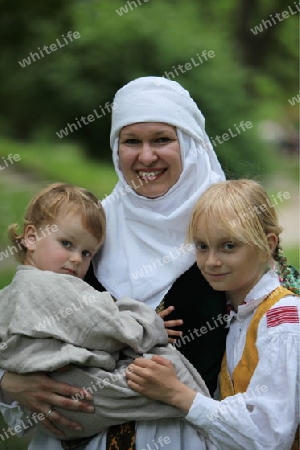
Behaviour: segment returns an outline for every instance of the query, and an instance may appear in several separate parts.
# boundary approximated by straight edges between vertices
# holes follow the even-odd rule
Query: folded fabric
[[[13,372],[24,373],[43,371],[49,372],[53,379],[77,386],[84,387],[94,395],[95,414],[90,414],[67,410],[56,409],[71,420],[82,423],[83,431],[65,430],[65,439],[71,439],[91,436],[113,425],[132,420],[155,420],[168,417],[182,417],[185,415],[175,408],[149,399],[128,388],[125,373],[129,363],[135,358],[142,355],[149,358],[156,353],[172,360],[181,381],[205,395],[210,395],[202,379],[190,363],[172,346],[167,344],[168,339],[162,319],[152,310],[138,301],[127,298],[115,302],[109,293],[97,291],[83,281],[70,275],[63,275],[37,269],[30,266],[19,266],[11,284],[0,292],[1,315],[0,320],[0,367]],[[70,366],[67,371],[59,371],[55,370],[65,366]]]
[[[64,430],[66,439],[72,439],[85,436],[91,436],[105,430],[111,426],[133,420],[136,421],[157,420],[170,417],[184,418],[185,414],[176,408],[148,398],[128,388],[125,375],[126,369],[135,357],[141,356],[127,349],[123,352],[128,355],[128,359],[118,360],[116,370],[109,372],[95,368],[72,367],[67,372],[56,372],[50,375],[53,379],[83,387],[93,394],[94,398],[92,403],[95,407],[95,412],[90,414],[58,408],[56,410],[71,420],[81,423],[84,431]],[[182,354],[170,344],[163,347],[155,347],[142,356],[150,358],[154,355],[160,355],[170,360],[174,365],[180,381],[206,396],[210,396],[206,385],[196,370]],[[80,399],[80,395],[75,398]]]

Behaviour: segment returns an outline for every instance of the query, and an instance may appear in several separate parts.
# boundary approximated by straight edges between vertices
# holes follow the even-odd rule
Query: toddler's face
[[[68,274],[80,278],[84,277],[89,267],[91,260],[100,247],[98,240],[88,231],[82,225],[81,219],[75,216],[63,217],[61,214],[57,219],[55,225],[56,232],[47,233],[42,228],[37,230],[34,226],[29,226],[24,237],[28,247],[25,264],[29,264],[34,266],[41,270],[45,270],[63,274]]]

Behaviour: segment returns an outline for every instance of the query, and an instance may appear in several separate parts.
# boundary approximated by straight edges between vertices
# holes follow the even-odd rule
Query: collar
[[[246,296],[242,305],[239,306],[236,313],[232,308],[229,312],[229,316],[227,322],[227,327],[229,327],[233,319],[242,320],[256,309],[258,305],[262,303],[269,294],[279,286],[280,286],[280,282],[278,276],[274,270],[270,270],[264,274],[258,282],[249,292]],[[229,308],[230,310],[230,303]]]

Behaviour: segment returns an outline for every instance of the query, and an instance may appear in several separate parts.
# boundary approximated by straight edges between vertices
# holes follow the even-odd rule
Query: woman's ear
[[[24,235],[24,243],[28,251],[35,251],[36,247],[37,237],[37,231],[35,226],[33,225],[28,225],[25,230]]]
[[[273,254],[278,244],[278,236],[274,233],[270,233],[266,235],[268,243],[271,253],[272,254]]]

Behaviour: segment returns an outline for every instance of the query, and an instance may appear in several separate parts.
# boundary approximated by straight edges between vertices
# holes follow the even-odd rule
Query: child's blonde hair
[[[242,179],[238,180],[229,180],[213,184],[201,195],[194,208],[190,220],[188,230],[188,242],[195,242],[197,236],[199,217],[204,224],[204,230],[209,240],[210,230],[210,225],[212,222],[217,223],[228,235],[228,237],[234,240],[250,244],[256,247],[266,255],[266,260],[272,256],[280,265],[280,271],[284,274],[286,267],[286,259],[282,254],[281,248],[279,242],[279,236],[283,228],[279,225],[276,212],[267,194],[260,184],[252,180]],[[267,237],[268,233],[275,233],[278,238],[278,243],[275,250],[272,255],[268,244]]]
[[[26,256],[27,249],[24,240],[24,233],[27,226],[33,225],[37,228],[47,224],[54,224],[58,216],[62,213],[65,217],[69,215],[75,215],[81,218],[83,227],[95,237],[99,242],[100,246],[103,242],[105,237],[106,227],[106,222],[105,213],[101,204],[95,195],[85,189],[65,183],[54,183],[41,190],[30,202],[27,207],[24,217],[23,228],[21,233],[17,232],[19,225],[15,223],[8,227],[8,234],[11,241],[18,246],[18,250],[15,255],[16,258],[19,262],[24,263]]]

